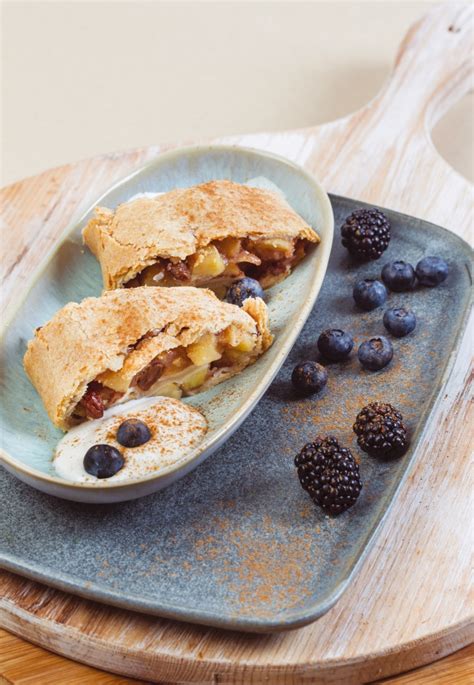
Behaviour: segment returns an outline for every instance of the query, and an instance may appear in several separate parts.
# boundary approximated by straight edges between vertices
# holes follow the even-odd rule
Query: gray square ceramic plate
[[[139,500],[119,504],[87,505],[64,501],[35,491],[3,470],[0,474],[0,495],[4,510],[0,519],[1,566],[56,587],[109,604],[176,619],[247,631],[273,631],[304,625],[327,611],[345,590],[372,543],[376,533],[412,461],[433,406],[444,385],[466,317],[470,294],[469,249],[464,242],[440,227],[387,210],[393,226],[393,239],[382,261],[354,268],[336,239],[325,282],[314,309],[283,367],[258,406],[228,442],[191,474],[162,491]],[[379,373],[362,372],[355,355],[347,363],[330,365],[330,381],[321,398],[295,399],[290,384],[291,369],[298,360],[317,357],[315,341],[321,329],[337,326],[352,332],[357,342],[382,331],[381,310],[361,314],[355,310],[351,296],[352,283],[357,277],[377,275],[383,262],[400,257],[414,264],[425,254],[442,254],[450,263],[450,277],[437,288],[390,295],[389,305],[406,304],[418,314],[418,328],[409,338],[394,340],[395,356],[391,365]],[[360,457],[364,487],[356,506],[335,519],[327,516],[312,503],[300,487],[292,464],[295,453],[318,433],[336,435]],[[368,400],[389,400],[403,412],[412,433],[411,449],[402,459],[382,464],[357,450],[351,428],[356,413]],[[349,212],[363,204],[334,196],[333,205],[337,228]]]

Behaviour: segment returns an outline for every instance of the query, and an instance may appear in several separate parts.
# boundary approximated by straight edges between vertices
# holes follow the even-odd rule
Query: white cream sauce
[[[133,400],[113,407],[105,412],[101,419],[87,421],[71,429],[59,442],[53,460],[53,464],[58,475],[68,481],[106,484],[130,480],[138,480],[155,473],[173,464],[192,451],[207,431],[207,421],[199,411],[178,400],[165,397],[156,397]],[[84,457],[88,449],[97,444],[108,444],[118,449],[126,460],[122,469],[108,479],[99,479],[87,473],[83,466]],[[152,434],[151,439],[143,445],[133,448],[125,448],[116,441],[116,432],[121,423],[128,418],[137,418],[146,423]]]

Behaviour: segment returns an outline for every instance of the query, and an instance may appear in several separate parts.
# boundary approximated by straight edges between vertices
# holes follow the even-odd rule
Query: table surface
[[[31,685],[32,683],[54,685],[132,685],[144,682],[110,674],[72,661],[24,641],[0,629],[0,685]],[[471,645],[445,658],[424,667],[413,670],[406,673],[377,682],[386,685],[470,685],[474,682],[474,646]]]
[[[41,51],[38,40],[66,53],[69,46],[81,43],[84,25],[103,39],[111,5],[76,4],[37,2],[27,10],[36,12],[45,30],[37,33],[35,20],[25,24],[22,3],[9,3],[4,10],[5,48],[4,79],[9,98],[5,98],[4,124],[7,131],[2,169],[4,183],[72,159],[90,156],[106,150],[121,149],[168,139],[182,139],[189,135],[189,117],[165,65],[179,10],[158,3],[139,3],[141,25],[153,26],[155,45],[161,44],[161,50],[150,56],[146,51],[150,42],[134,30],[126,50],[122,40],[107,41],[91,39],[88,51],[78,50],[81,62],[57,60],[53,50]],[[229,4],[225,12],[216,12],[216,5],[198,5],[200,31],[186,35],[186,49],[177,68],[183,93],[193,92],[196,70],[207,71],[209,55],[202,51],[203,31],[224,36],[230,41],[229,49],[219,43],[222,57],[214,67],[227,75],[228,97],[216,92],[212,79],[200,79],[202,112],[198,103],[192,133],[195,138],[249,130],[290,128],[331,119],[358,107],[377,91],[389,69],[396,44],[408,25],[432,3],[420,2],[379,3],[355,2],[347,4],[348,21],[341,25],[339,9],[330,3],[307,3],[295,10],[295,3],[266,3],[266,10]],[[133,683],[138,681],[110,675],[53,654],[0,630],[0,684],[54,683]],[[466,177],[473,178],[472,131],[472,95],[447,115],[434,132],[434,140],[441,153]],[[383,682],[396,683],[455,683],[461,685],[474,682],[474,648],[469,647],[436,663]],[[83,124],[84,102],[99,98],[103,83],[101,72],[92,68],[99,62],[105,70],[126,54],[135,56],[133,69],[120,69],[121,88],[113,88],[106,107],[90,109],[95,120]],[[132,111],[138,93],[146,91],[147,69],[137,75],[135,63],[151,63],[160,83],[153,97],[174,98],[173,106],[163,107],[158,98],[143,109],[139,122]],[[131,3],[114,4],[117,32],[128,31]],[[245,56],[235,48],[232,37],[220,28],[231,22],[236,37],[246,30],[246,46],[255,45]],[[297,109],[270,95],[277,83],[299,103]],[[359,40],[351,29],[354,17],[363,28]],[[250,94],[256,106],[243,108],[238,103]],[[357,78],[358,88],[331,87],[336,82],[341,86]],[[251,59],[258,57],[260,69],[248,69]],[[283,26],[288,39],[283,46],[279,36]],[[278,63],[277,58],[291,57],[291,65]],[[35,116],[31,116],[31,93],[34,92]],[[110,64],[104,61],[103,49],[108,49]],[[193,54],[194,69],[189,69],[189,54]],[[111,108],[123,114],[110,117]],[[324,37],[316,28],[325,25]],[[160,109],[159,122],[154,114]],[[121,97],[128,90],[130,98]]]

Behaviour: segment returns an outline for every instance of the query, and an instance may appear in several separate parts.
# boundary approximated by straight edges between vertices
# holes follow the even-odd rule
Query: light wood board
[[[468,644],[473,639],[472,600],[469,595],[472,542],[470,456],[474,412],[469,404],[470,393],[469,376],[471,346],[468,331],[460,348],[449,384],[439,401],[416,463],[358,577],[334,608],[318,621],[298,631],[270,636],[244,635],[157,619],[103,606],[49,589],[5,572],[1,575],[0,623],[6,629],[47,648],[110,671],[150,681],[218,683],[354,683],[372,680],[431,662]],[[400,48],[392,75],[384,90],[362,110],[336,122],[304,130],[243,136],[222,140],[274,151],[293,159],[314,173],[329,191],[385,206],[441,224],[468,240],[472,235],[473,189],[438,156],[428,134],[435,121],[472,86],[472,6],[448,2],[431,12],[410,30]],[[12,185],[2,192],[4,225],[3,294],[5,298],[27,285],[30,274],[79,208],[87,204],[118,179],[170,146],[155,147],[113,154],[62,167]]]
[[[36,646],[0,629],[0,685],[41,685],[45,683],[52,685],[146,685],[146,681],[132,679],[104,672],[60,656]],[[474,644],[435,662],[386,679],[372,681],[371,685],[471,685],[474,681]],[[159,685],[168,685],[162,681]]]

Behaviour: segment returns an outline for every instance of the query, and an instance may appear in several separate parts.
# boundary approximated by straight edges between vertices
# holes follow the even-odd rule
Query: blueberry
[[[400,260],[385,264],[381,273],[382,280],[389,289],[395,292],[407,291],[413,289],[416,281],[416,275],[412,265]]]
[[[380,281],[372,279],[366,279],[357,282],[353,289],[353,297],[357,305],[364,310],[369,311],[381,306],[384,304],[387,298],[387,291],[384,285]]]
[[[318,392],[327,384],[328,376],[326,369],[321,365],[313,361],[305,361],[295,366],[293,370],[291,379],[294,386],[301,394],[310,394]]]
[[[109,478],[119,471],[123,467],[125,462],[123,457],[119,451],[115,447],[105,444],[99,444],[93,446],[87,450],[83,462],[86,472],[98,478]]]
[[[358,352],[358,357],[360,362],[363,367],[369,370],[374,371],[380,370],[390,363],[393,357],[393,348],[390,340],[383,336],[378,336],[363,342],[360,346]]]
[[[259,297],[263,299],[264,293],[260,284],[257,280],[247,277],[246,277],[234,282],[227,291],[226,301],[237,306],[241,306],[246,299]]]
[[[147,425],[143,421],[132,418],[133,419],[128,419],[121,423],[117,431],[117,441],[123,446],[131,448],[139,446],[149,441],[151,437],[151,433]]]
[[[383,323],[385,327],[390,333],[396,337],[404,337],[413,331],[416,326],[416,316],[412,311],[404,308],[393,308],[385,311],[383,318]]]
[[[350,354],[354,346],[354,342],[351,336],[343,331],[338,329],[328,329],[319,336],[317,344],[320,352],[324,357],[331,361],[341,361],[347,358]]]
[[[419,261],[416,267],[416,274],[421,284],[426,286],[433,287],[437,286],[447,278],[449,269],[447,262],[442,258],[435,256],[428,256]]]

